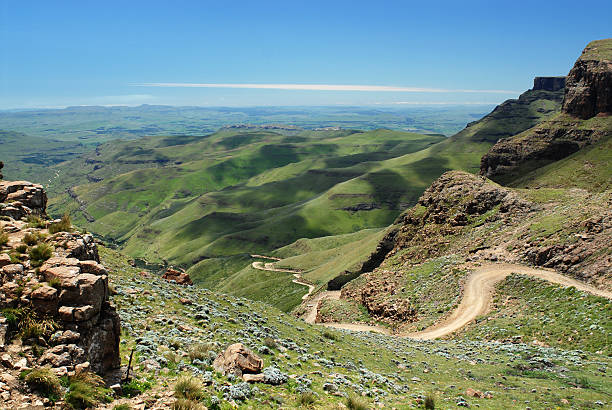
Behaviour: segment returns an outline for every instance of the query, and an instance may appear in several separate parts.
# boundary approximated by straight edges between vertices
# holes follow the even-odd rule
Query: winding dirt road
[[[305,300],[311,295],[315,288],[315,286],[309,283],[302,279],[301,275],[301,271],[289,269],[274,268],[273,263],[253,262],[252,267],[259,270],[277,272],[291,273],[296,278],[291,282],[308,287],[308,292],[302,298],[302,300]],[[250,255],[253,257],[268,259],[277,261],[281,259],[271,257],[267,257],[259,255]],[[316,318],[316,311],[315,316]]]
[[[420,332],[398,334],[397,336],[423,340],[429,340],[439,338],[452,333],[462,328],[489,310],[496,284],[512,273],[524,274],[567,287],[574,287],[579,290],[607,298],[612,300],[612,292],[597,288],[559,274],[551,270],[538,269],[512,264],[487,264],[475,269],[467,280],[461,302],[457,308],[452,314],[436,324]],[[312,299],[308,305],[309,309],[304,319],[309,323],[315,323],[319,301],[326,298],[339,299],[339,292],[322,292]],[[358,331],[369,331],[390,334],[389,330],[383,327],[348,323],[324,323],[323,326]]]
[[[473,270],[466,282],[461,302],[455,311],[434,325],[420,332],[397,334],[396,336],[422,340],[436,339],[450,334],[462,328],[489,310],[496,284],[512,273],[524,274],[566,287],[574,287],[579,290],[612,300],[612,292],[597,288],[559,274],[552,270],[532,268],[515,264],[498,264],[485,264]],[[307,311],[303,317],[306,322],[312,324],[318,324],[328,327],[357,331],[366,331],[387,334],[392,334],[386,327],[352,323],[315,323],[320,303],[324,299],[340,300],[340,291],[323,291],[307,302]],[[252,267],[259,270],[289,273],[293,274],[295,278],[292,282],[308,287],[308,293],[301,298],[306,301],[314,291],[315,286],[303,280],[299,270],[275,268],[273,263],[253,262]],[[251,255],[254,257],[278,261],[278,258],[255,255]]]

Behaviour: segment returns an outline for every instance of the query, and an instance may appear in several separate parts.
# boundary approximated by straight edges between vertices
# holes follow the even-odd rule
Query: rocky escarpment
[[[517,135],[499,140],[481,160],[480,173],[500,183],[508,183],[535,169],[566,157],[595,142],[612,131],[612,117],[608,116],[612,109],[612,39],[591,42],[575,64],[566,81],[562,113],[555,117]],[[534,87],[555,86],[548,80],[535,80]]]
[[[409,323],[418,320],[419,310],[410,299],[401,297],[405,279],[404,272],[400,269],[391,269],[387,262],[392,259],[397,259],[394,263],[413,265],[452,252],[462,253],[467,257],[474,248],[472,241],[461,238],[461,234],[487,223],[509,224],[521,215],[526,215],[535,209],[533,204],[521,198],[511,190],[492,184],[481,178],[465,172],[453,171],[444,174],[423,193],[417,205],[403,214],[396,222],[399,226],[392,239],[392,249],[386,256],[386,261],[372,272],[362,275],[357,284],[350,283],[342,288],[341,298],[355,300],[365,307],[374,319],[392,323]],[[371,264],[378,266],[380,254],[373,254]],[[382,247],[388,248],[388,238]]]
[[[66,221],[50,221],[45,219],[46,196],[41,186],[22,181],[16,182],[1,181],[0,188],[5,194],[0,208],[0,332],[4,337],[0,338],[0,349],[5,351],[0,372],[20,371],[28,368],[51,367],[59,376],[85,370],[103,373],[118,367],[120,363],[119,351],[120,321],[115,309],[109,302],[108,271],[100,264],[96,245],[91,235],[73,232]]]
[[[568,191],[554,200],[547,197],[548,193],[539,191],[529,192],[505,188],[476,175],[458,171],[452,171],[444,174],[425,191],[416,205],[400,216],[396,222],[398,228],[392,237],[392,249],[380,264],[379,255],[373,255],[371,264],[379,267],[342,286],[340,298],[353,301],[365,307],[373,319],[408,329],[413,323],[441,312],[449,306],[434,308],[431,301],[438,299],[432,292],[446,293],[450,301],[460,284],[462,275],[479,264],[495,262],[526,264],[547,267],[605,288],[612,286],[612,263],[609,240],[612,235],[611,193],[591,193],[581,190]],[[426,313],[421,306],[428,306]]]
[[[600,113],[612,114],[612,39],[592,41],[584,50],[567,77],[567,83],[565,96],[563,104],[563,112],[582,119],[589,119]]]
[[[566,76],[556,76],[552,77],[535,77],[534,82],[533,90],[537,90],[556,91],[562,90],[565,88],[566,80]]]

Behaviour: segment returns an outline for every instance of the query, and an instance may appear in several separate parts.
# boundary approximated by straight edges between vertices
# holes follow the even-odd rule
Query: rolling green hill
[[[290,127],[266,128],[224,128],[213,134],[201,136],[147,137],[132,141],[115,141],[101,145],[94,151],[57,167],[58,175],[51,184],[50,211],[57,215],[70,210],[76,223],[114,243],[131,256],[155,263],[182,265],[204,286],[257,299],[269,299],[263,289],[278,289],[279,294],[288,292],[273,303],[287,310],[299,304],[306,287],[290,283],[291,275],[263,274],[250,268],[245,256],[251,253],[293,256],[282,262],[284,266],[306,266],[305,278],[319,287],[346,271],[354,272],[375,248],[382,234],[380,228],[390,225],[403,210],[413,205],[427,186],[445,171],[452,169],[477,171],[482,156],[498,138],[526,129],[558,112],[563,91],[529,90],[518,99],[505,102],[491,113],[450,138],[387,130],[358,131],[344,130],[302,130]],[[302,238],[316,238],[350,234],[363,231],[350,239],[327,239],[325,246],[292,255],[286,246]],[[247,290],[236,283],[251,283]],[[73,187],[67,192],[59,191],[67,186]]]

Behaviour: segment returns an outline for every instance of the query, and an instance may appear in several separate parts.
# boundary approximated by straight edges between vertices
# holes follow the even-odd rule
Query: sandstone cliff
[[[562,112],[553,118],[517,135],[499,140],[481,160],[480,173],[500,183],[507,183],[535,169],[566,157],[595,142],[612,132],[612,117],[608,115],[612,110],[612,39],[593,42],[589,44],[567,77]],[[545,80],[533,85],[545,86]]]
[[[50,221],[45,218],[46,196],[42,186],[23,181],[11,182],[1,180],[0,185],[0,251],[0,350],[6,349],[11,354],[21,351],[26,360],[23,367],[50,366],[59,376],[84,368],[101,373],[120,366],[119,349],[120,324],[118,315],[109,301],[108,272],[99,262],[97,248],[91,235],[74,232],[66,222]]]

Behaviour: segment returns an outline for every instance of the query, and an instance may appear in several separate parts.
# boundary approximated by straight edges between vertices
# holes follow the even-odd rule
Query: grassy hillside
[[[196,287],[183,287],[167,283],[151,274],[143,277],[140,270],[129,266],[126,257],[102,247],[100,257],[111,273],[109,279],[115,290],[112,300],[117,306],[123,325],[121,349],[122,364],[126,365],[134,348],[132,385],[146,392],[132,399],[126,394],[111,405],[123,403],[134,407],[145,398],[152,407],[170,406],[175,399],[170,394],[180,376],[190,375],[203,382],[201,403],[210,407],[217,401],[219,408],[320,408],[421,408],[426,397],[434,401],[435,408],[447,408],[466,405],[490,409],[522,408],[527,404],[533,408],[595,408],[600,403],[608,403],[606,367],[610,367],[610,358],[599,353],[541,347],[527,344],[493,343],[482,341],[417,341],[373,334],[337,331],[307,324],[263,303],[219,294]],[[265,367],[275,367],[283,374],[292,375],[278,385],[260,383],[244,388],[240,379],[223,376],[210,370],[211,359],[231,343],[243,343],[263,359]],[[487,398],[470,397],[467,389],[489,392]]]
[[[511,132],[521,131],[554,114],[560,103],[560,92],[528,91],[517,100],[510,100],[451,138],[386,130],[362,131],[335,130],[307,131],[291,128],[229,128],[204,136],[147,137],[136,141],[114,142],[99,146],[96,151],[59,166],[59,175],[51,186],[50,211],[57,215],[69,210],[77,224],[117,244],[131,256],[149,261],[189,266],[199,282],[213,289],[223,285],[219,282],[231,276],[234,283],[246,283],[259,277],[244,266],[242,256],[249,253],[269,254],[300,239],[337,236],[390,225],[403,210],[413,205],[426,187],[448,169],[477,170],[481,157],[497,138]],[[368,236],[339,245],[292,255],[286,249],[277,251],[283,257],[296,257],[283,262],[287,267],[303,265],[307,272],[305,278],[320,286],[344,271],[354,271],[376,246],[378,232]],[[268,278],[283,288],[291,278]],[[296,305],[300,300],[297,293],[292,299]],[[74,187],[68,192],[62,193],[66,186]],[[253,289],[254,298],[260,293]]]
[[[575,187],[595,191],[603,191],[612,189],[612,130],[595,144],[588,146],[566,158],[539,168],[512,182],[510,185],[515,187],[534,188],[546,187],[551,188],[564,188]]]

